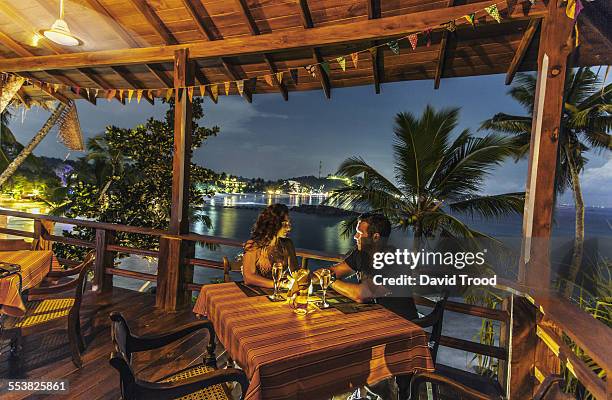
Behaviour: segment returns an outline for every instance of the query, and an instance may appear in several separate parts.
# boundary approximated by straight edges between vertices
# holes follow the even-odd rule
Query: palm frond
[[[502,113],[498,113],[491,118],[482,122],[478,130],[491,130],[496,132],[505,133],[516,135],[520,135],[531,132],[532,124],[532,118],[527,116],[519,116]]]
[[[516,75],[515,84],[508,92],[509,95],[523,106],[530,115],[532,114],[535,101],[535,92],[537,84],[537,77],[533,74],[526,74],[522,73]]]
[[[374,186],[388,192],[399,196],[403,193],[390,181],[360,157],[350,157],[343,161],[339,167],[337,173],[337,175],[353,178],[363,175],[365,185]]]
[[[478,231],[474,230],[457,218],[441,211],[437,211],[435,212],[427,212],[423,214],[423,225],[434,229],[432,230],[441,232],[442,236],[448,237],[473,239],[478,238],[487,238],[493,240],[495,240],[487,235]]]
[[[498,218],[502,216],[513,214],[522,214],[524,207],[524,202],[525,194],[522,192],[510,193],[486,196],[482,196],[449,204],[450,210],[456,213],[466,213],[472,216],[477,215],[487,218]]]

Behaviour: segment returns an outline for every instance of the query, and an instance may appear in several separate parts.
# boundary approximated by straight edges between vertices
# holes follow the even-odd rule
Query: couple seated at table
[[[388,296],[391,291],[383,286],[374,284],[372,277],[375,271],[373,267],[373,257],[376,252],[395,251],[388,243],[391,230],[391,225],[388,219],[381,214],[367,213],[359,217],[355,236],[356,246],[343,261],[329,268],[336,278],[329,287],[342,295],[360,303],[376,302],[407,319],[417,318],[418,314],[413,299],[407,296]],[[246,284],[269,288],[274,286],[272,278],[272,265],[276,262],[281,262],[294,272],[297,268],[297,260],[293,243],[287,236],[291,230],[288,207],[278,203],[266,208],[259,216],[252,230],[251,237],[245,244],[243,262],[243,275]],[[347,278],[356,274],[359,278],[357,282],[350,282]],[[316,270],[313,275],[319,276],[321,270]]]

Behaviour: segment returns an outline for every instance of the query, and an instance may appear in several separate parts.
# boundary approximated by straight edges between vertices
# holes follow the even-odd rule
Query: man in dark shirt
[[[391,231],[391,225],[388,219],[381,214],[366,213],[359,217],[355,236],[356,248],[341,262],[330,268],[336,279],[330,287],[337,292],[359,303],[375,302],[382,305],[386,308],[407,319],[416,319],[418,315],[413,299],[409,296],[401,296],[384,286],[375,284],[373,278],[375,274],[380,274],[381,270],[374,269],[373,264],[374,254],[378,252],[395,252],[394,248],[388,245],[388,241]],[[358,282],[349,282],[343,279],[354,275],[358,275]],[[387,274],[394,266],[386,265]],[[314,275],[319,274],[317,270]]]

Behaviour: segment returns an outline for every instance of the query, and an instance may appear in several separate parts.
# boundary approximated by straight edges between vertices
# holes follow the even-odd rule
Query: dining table
[[[20,250],[16,251],[0,251],[0,268],[2,262],[19,266],[19,273],[0,278],[0,315],[7,315],[13,317],[20,317],[25,314],[26,308],[21,295],[22,291],[36,286],[41,283],[51,269],[53,254],[51,250]]]
[[[427,334],[421,327],[378,305],[361,305],[354,303],[350,308],[342,307],[321,308],[313,306],[307,315],[299,315],[294,312],[288,301],[272,301],[267,295],[249,293],[241,283],[230,282],[218,284],[203,285],[193,310],[195,314],[205,316],[212,322],[217,338],[232,358],[246,373],[250,383],[245,399],[250,400],[329,399],[332,395],[349,392],[366,384],[370,385],[398,375],[408,375],[421,371],[433,371],[434,365],[429,351]]]

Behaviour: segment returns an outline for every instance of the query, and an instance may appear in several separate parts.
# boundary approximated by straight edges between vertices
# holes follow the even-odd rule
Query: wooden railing
[[[557,298],[529,296],[506,281],[500,288],[508,291],[508,297],[499,310],[453,301],[447,301],[447,311],[499,321],[501,327],[499,345],[495,346],[483,344],[449,336],[442,336],[440,345],[499,359],[498,378],[503,387],[507,388],[511,398],[526,398],[524,393],[534,392],[534,377],[540,381],[549,374],[558,373],[561,364],[565,365],[597,399],[607,399],[610,394],[610,383],[601,379],[567,346],[562,338],[563,333],[574,342],[600,366],[606,371],[610,371],[612,360],[612,334],[610,329],[590,316],[568,301]],[[159,257],[159,251],[118,245],[114,243],[115,233],[122,232],[177,239],[198,243],[206,243],[232,247],[242,247],[243,243],[237,240],[193,233],[182,235],[174,235],[162,230],[36,214],[0,209],[0,215],[34,220],[34,231],[30,232],[0,227],[0,233],[34,239],[39,245],[48,248],[51,242],[63,243],[95,250],[94,286],[99,292],[112,289],[112,275],[152,282],[157,282],[158,275],[116,268],[114,264],[117,253],[153,257]],[[53,231],[53,223],[58,223],[89,228],[95,231],[95,242],[55,235]],[[310,260],[339,262],[342,256],[303,249],[295,249],[305,268]],[[218,260],[195,258],[187,258],[182,261],[186,265],[223,270],[223,263]],[[199,291],[202,285],[192,282],[183,282],[184,291]],[[434,303],[427,298],[416,297],[416,303],[423,306],[432,307]],[[60,263],[73,266],[76,261],[59,259]],[[514,354],[510,362],[509,353]]]

